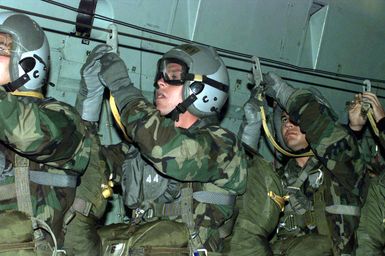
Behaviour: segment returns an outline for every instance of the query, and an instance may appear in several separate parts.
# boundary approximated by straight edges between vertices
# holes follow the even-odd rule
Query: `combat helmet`
[[[49,44],[44,32],[36,22],[26,15],[12,12],[2,12],[0,15],[0,32],[11,35],[12,39],[12,48],[10,54],[10,74],[11,82],[4,86],[6,90],[12,92],[16,90],[23,91],[34,91],[39,90],[45,84],[48,77],[49,57]]]
[[[285,149],[286,151],[294,153],[302,153],[308,150],[309,149],[304,149],[303,151],[295,152],[288,147],[285,143],[281,132],[282,120],[282,115],[285,110],[278,104],[276,104],[273,109],[273,125],[275,133],[275,136],[278,141],[279,145]],[[321,111],[327,111],[334,121],[338,121],[338,117],[336,113],[335,113],[327,99],[323,96],[319,90],[313,87],[310,87],[305,90],[310,91],[320,105]]]
[[[155,79],[155,87],[157,87],[157,82],[162,76],[167,84],[183,86],[183,102],[179,104],[172,112],[170,116],[176,121],[180,113],[184,113],[187,110],[194,115],[200,118],[216,116],[224,106],[228,97],[229,85],[229,79],[227,70],[223,61],[219,56],[213,47],[196,44],[182,44],[166,52],[162,58],[158,62],[157,71]],[[167,65],[171,63],[176,63],[182,65],[182,73],[177,77],[169,77],[166,71]]]

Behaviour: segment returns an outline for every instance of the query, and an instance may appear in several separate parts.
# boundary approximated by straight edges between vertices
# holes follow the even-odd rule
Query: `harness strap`
[[[92,203],[81,198],[76,197],[71,207],[71,208],[77,212],[78,212],[85,216],[88,216],[90,212],[92,207]]]
[[[29,167],[29,160],[15,153],[15,182],[16,194],[18,210],[23,212],[30,216],[33,216],[33,212],[31,199],[31,195],[30,191],[28,167]]]
[[[37,184],[49,186],[60,187],[66,187],[73,188],[77,187],[78,177],[71,175],[50,173],[41,171],[37,171],[29,170],[27,167],[17,172],[18,174],[16,176],[16,167],[14,172],[15,178],[15,183],[0,185],[0,201],[7,200],[14,198],[17,198],[18,203],[20,199],[17,195],[18,192],[24,194],[23,190],[26,190],[26,193],[29,194],[29,182],[31,181]],[[24,185],[28,182],[28,186]],[[22,201],[21,204],[26,205]],[[17,179],[18,184],[15,184]],[[21,179],[20,174],[22,174],[22,178]],[[15,177],[19,174],[18,178]],[[19,196],[23,197],[20,193]],[[16,191],[19,190],[19,192]]]
[[[159,217],[164,216],[183,216],[182,208],[184,204],[183,201],[188,199],[183,199],[182,195],[179,200],[169,203],[164,204],[162,203],[153,205],[153,208],[149,209],[144,215],[145,218]],[[192,192],[188,193],[192,198],[199,202],[203,203],[219,205],[233,205],[235,202],[235,196],[233,195],[226,194],[214,192],[204,191]],[[187,191],[184,192],[187,193]]]
[[[308,173],[306,169],[306,167],[301,173],[297,179],[294,184],[293,184],[289,186],[300,188],[308,177]]]
[[[360,216],[360,207],[356,206],[348,205],[331,205],[325,207],[326,212],[333,214],[337,214],[357,216]]]
[[[193,198],[199,202],[210,204],[221,205],[233,205],[235,202],[235,197],[236,196],[227,194],[214,192],[204,191],[193,192]]]
[[[65,213],[64,218],[63,224],[64,228],[67,226],[74,217],[76,213],[77,212],[81,214],[86,217],[89,216],[92,207],[92,203],[81,198],[76,197],[72,205],[69,210]]]
[[[129,254],[127,255],[136,256],[155,255],[165,255],[178,254],[189,255],[191,251],[187,248],[181,248],[163,247],[149,246],[146,246],[142,247],[137,247],[129,248]]]
[[[35,248],[35,244],[32,240],[31,242],[13,243],[0,243],[0,253],[11,252],[17,250],[34,250]]]
[[[42,171],[37,171],[29,170],[29,177],[31,181],[37,184],[50,186],[59,187],[66,187],[73,188],[77,187],[77,185],[78,177],[73,175],[60,174],[44,172]]]
[[[14,169],[15,173],[15,184],[17,202],[18,210],[25,213],[30,216],[34,216],[32,205],[30,188],[29,173],[29,159],[23,157],[15,153],[14,159],[15,165]],[[34,228],[34,233],[35,245],[38,246],[44,241],[44,235],[42,231],[39,227],[37,221],[33,218],[31,218],[32,224],[33,230]]]

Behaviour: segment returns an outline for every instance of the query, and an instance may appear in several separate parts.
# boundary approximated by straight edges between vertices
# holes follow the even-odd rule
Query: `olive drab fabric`
[[[103,227],[98,230],[103,246],[102,251],[102,255],[108,256],[121,255],[139,256],[148,255],[160,255],[169,256],[190,255],[189,242],[189,232],[185,224],[172,221],[156,221],[141,225],[119,224],[115,224]]]
[[[304,246],[302,240],[307,240],[303,236],[318,234],[314,239],[319,240],[325,239],[324,242],[313,243],[327,250],[326,244],[330,245],[330,255],[351,254],[355,248],[355,231],[358,225],[359,215],[359,208],[361,204],[358,186],[365,170],[356,139],[343,127],[334,120],[330,111],[325,104],[321,104],[311,92],[306,90],[297,90],[289,97],[286,110],[294,123],[298,124],[302,132],[306,134],[306,138],[315,156],[310,158],[303,168],[299,167],[294,159],[290,159],[286,166],[280,170],[280,176],[284,183],[284,189],[291,197],[285,208],[284,214],[281,218],[272,247],[278,254],[297,255],[299,250],[295,245]]]
[[[371,178],[368,192],[365,203],[361,211],[361,215],[359,227],[357,233],[358,247],[356,253],[358,256],[367,255],[385,255],[385,173],[383,168],[382,172],[376,177]],[[382,148],[385,144],[385,134],[383,129],[380,129],[380,145]]]
[[[67,255],[74,255],[78,256],[85,255],[98,255],[100,251],[101,241],[97,234],[98,222],[105,213],[108,198],[105,198],[102,193],[102,186],[108,184],[108,179],[112,170],[108,167],[105,156],[102,152],[99,138],[97,132],[97,128],[94,123],[88,122],[84,122],[87,129],[87,135],[92,141],[92,145],[89,163],[85,172],[80,179],[80,184],[76,190],[76,197],[74,203],[66,215],[65,221],[67,221],[65,228],[66,234],[63,248],[66,250]]]
[[[272,251],[269,244],[269,238],[274,232],[276,228],[281,210],[284,205],[283,199],[280,203],[273,200],[272,196],[283,197],[283,191],[280,178],[276,173],[272,165],[256,154],[248,163],[248,174],[246,192],[237,201],[237,205],[239,212],[232,235],[229,239],[226,240],[224,253],[227,255],[272,255]]]
[[[31,180],[29,183],[33,216],[45,222],[50,226],[58,241],[59,247],[63,244],[63,215],[71,205],[75,195],[75,189],[79,175],[83,173],[87,165],[91,148],[91,142],[85,135],[85,129],[77,112],[70,106],[52,99],[42,100],[29,97],[17,97],[5,92],[1,86],[0,91],[0,149],[2,153],[0,159],[0,189],[2,189],[0,205],[0,210],[17,210],[17,198],[12,194],[15,188],[14,181],[14,168],[15,154],[30,159],[28,168]],[[4,189],[10,192],[5,194]]]
[[[0,234],[0,255],[5,256],[21,255],[22,256],[33,255],[37,255],[35,249],[35,245],[34,241],[32,223],[30,217],[26,214],[19,211],[2,211],[0,214],[0,221],[1,225]]]
[[[184,182],[192,182],[193,191],[207,191],[231,197],[244,192],[246,184],[246,163],[245,154],[234,134],[213,123],[199,121],[188,129],[176,128],[172,120],[161,116],[154,106],[142,97],[136,96],[121,111],[121,120],[129,137],[136,142],[142,155],[160,172],[170,178]],[[218,205],[201,202],[193,200],[193,233],[199,234],[199,239],[201,244],[209,243],[209,237],[215,238],[218,242],[213,250],[220,250],[222,246],[218,228],[231,219],[233,212],[233,205]]]
[[[361,211],[361,217],[359,227],[357,231],[358,248],[356,252],[357,256],[381,255],[385,255],[385,171],[378,177],[372,178],[365,204],[364,205]]]

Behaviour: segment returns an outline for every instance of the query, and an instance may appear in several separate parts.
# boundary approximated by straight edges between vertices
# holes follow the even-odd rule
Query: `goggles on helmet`
[[[188,69],[187,65],[183,62],[177,59],[169,58],[165,58],[167,59],[160,59],[158,62],[157,73],[155,79],[155,85],[157,88],[157,81],[161,78],[163,78],[165,82],[171,85],[174,85],[179,86],[184,84],[186,80],[186,77],[188,73]]]
[[[162,78],[167,83],[171,85],[178,86],[184,85],[185,82],[188,81],[194,82],[194,84],[200,83],[201,85],[192,88],[199,88],[194,90],[194,94],[200,93],[203,89],[204,84],[208,84],[213,87],[225,92],[228,92],[229,86],[209,78],[205,75],[193,74],[188,73],[188,68],[186,64],[182,61],[178,59],[172,58],[163,58],[158,61],[157,75],[156,73],[154,84],[155,88],[158,88],[158,84],[157,81]]]
[[[7,33],[0,32],[0,56],[2,56],[11,57],[12,47],[13,40],[11,35]]]

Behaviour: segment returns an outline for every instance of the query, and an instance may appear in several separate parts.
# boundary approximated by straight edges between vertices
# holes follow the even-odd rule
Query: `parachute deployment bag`
[[[102,241],[102,250],[101,255],[109,256],[122,255],[138,256],[151,255],[168,255],[172,256],[181,255],[190,255],[189,244],[189,232],[185,224],[172,221],[156,221],[141,225],[119,224],[114,224],[103,227],[98,231]]]

